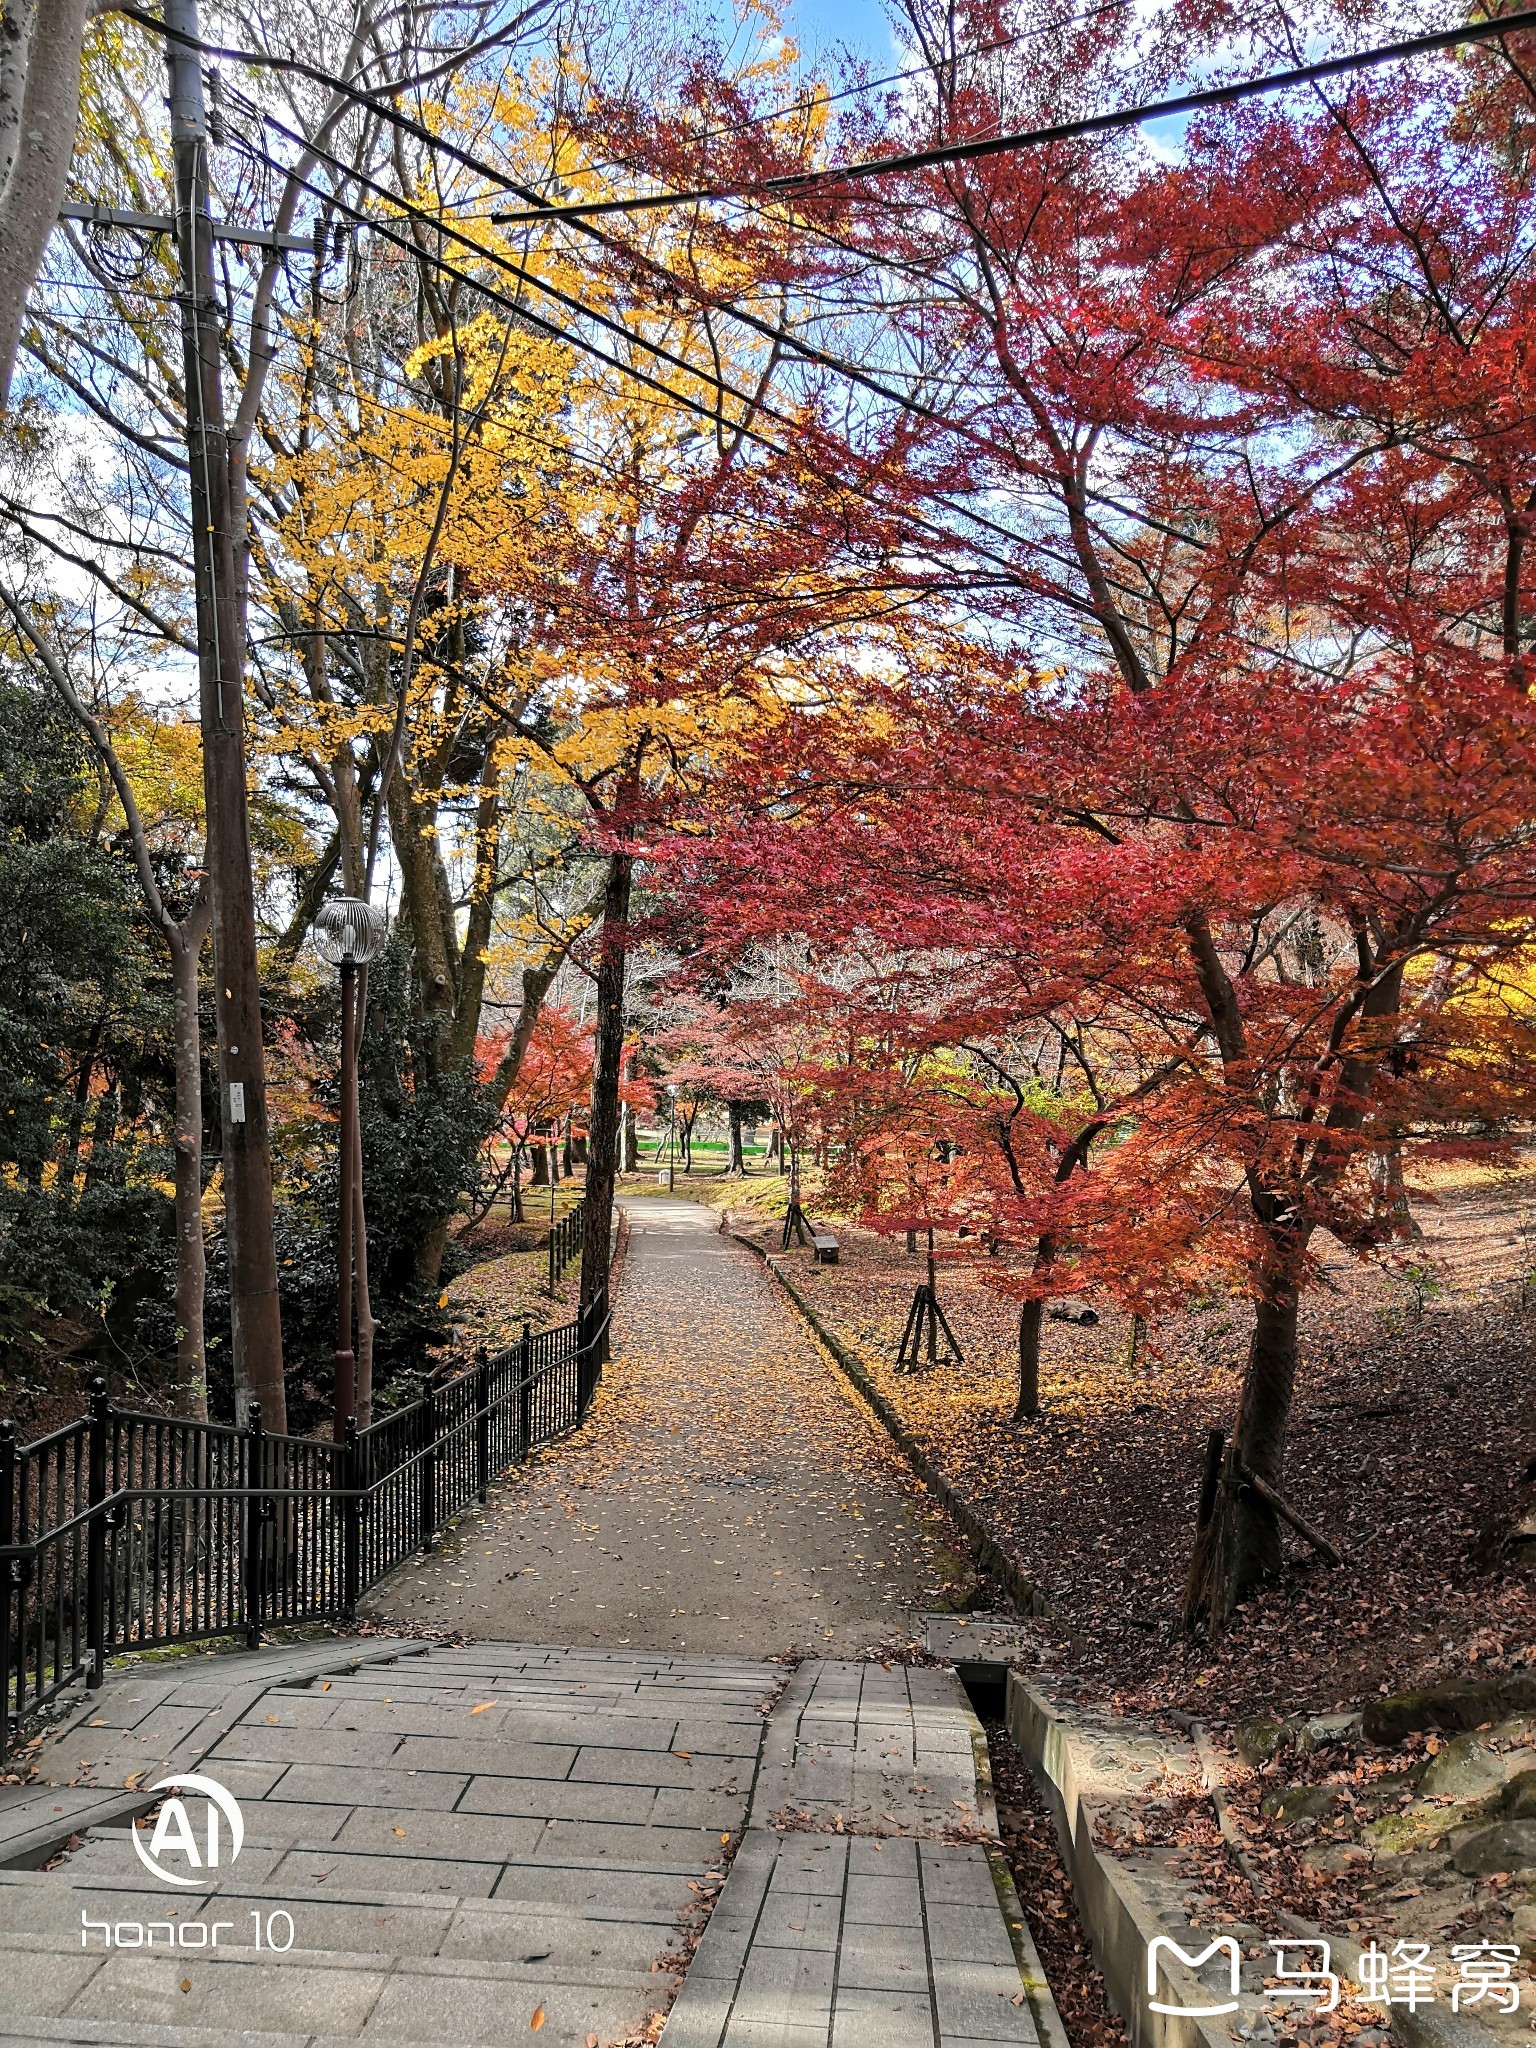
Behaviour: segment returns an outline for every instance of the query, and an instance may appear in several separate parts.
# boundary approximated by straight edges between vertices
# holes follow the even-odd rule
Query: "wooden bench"
[[[837,1264],[839,1256],[839,1244],[835,1237],[828,1232],[813,1227],[811,1231],[811,1244],[814,1262],[820,1264]]]

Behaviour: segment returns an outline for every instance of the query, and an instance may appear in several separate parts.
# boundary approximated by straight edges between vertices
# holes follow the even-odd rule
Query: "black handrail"
[[[24,1446],[12,1422],[0,1419],[0,1759],[7,1755],[19,1723],[81,1677],[96,1687],[112,1653],[242,1633],[254,1649],[265,1627],[353,1620],[360,1595],[408,1556],[430,1548],[437,1532],[473,1498],[485,1500],[492,1479],[585,1418],[608,1352],[609,1313],[602,1296],[568,1324],[535,1332],[525,1322],[521,1340],[347,1436],[344,1444],[268,1434],[253,1403],[245,1429],[117,1409],[108,1399],[104,1380],[92,1381],[88,1415]]]

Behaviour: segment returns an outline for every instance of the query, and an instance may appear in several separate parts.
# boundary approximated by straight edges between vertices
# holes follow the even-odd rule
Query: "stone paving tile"
[[[385,1885],[391,1882],[408,1885],[413,1896],[437,1893],[454,1900],[470,1896],[490,1897],[502,1868],[497,1862],[477,1863],[462,1859],[413,1858],[408,1873],[403,1873],[401,1858],[361,1854],[343,1859],[348,1882]],[[272,1874],[272,1884],[297,1900],[312,1897],[319,1888],[333,1883],[338,1866],[334,1855],[295,1850],[288,1855]]]
[[[334,1837],[334,1848],[342,1852],[386,1853],[405,1862],[421,1856],[462,1856],[473,1861],[508,1861],[528,1855],[541,1841],[545,1824],[539,1820],[480,1815],[390,1805],[350,1810]]]
[[[747,1956],[737,1984],[732,2017],[739,2020],[825,2027],[831,2010],[834,1979],[838,1958],[834,1952],[808,1949],[792,1950],[754,1946]]]
[[[1036,2033],[1026,2007],[1013,2005],[1020,1977],[1010,1958],[1009,1965],[954,1959],[933,1962],[933,1993],[942,2033],[960,2038],[1022,2044],[1034,2043]]]
[[[478,1720],[469,1724],[475,1731],[474,1737],[419,1735],[405,1736],[389,1758],[391,1771],[440,1771],[467,1770],[478,1775],[556,1781],[570,1777],[578,1756],[577,1747],[523,1741],[515,1721],[502,1741],[481,1739]]]
[[[928,1960],[920,1919],[917,1925],[878,1926],[843,1923],[838,1951],[838,1998],[851,1991],[891,1991],[928,1993]]]
[[[546,1820],[607,1823],[630,1826],[646,1826],[650,1822],[658,1795],[650,1786],[556,1782],[534,1779],[478,1776],[469,1781],[457,1803],[459,1812],[539,1817]],[[679,1815],[681,1823],[695,1823],[695,1815]]]
[[[670,1868],[695,1874],[721,1847],[717,1832],[680,1828],[602,1825],[591,1823],[557,1821],[546,1825],[533,1854],[532,1861],[563,1863],[578,1859],[591,1865],[655,1869]]]
[[[376,1767],[296,1764],[272,1772],[272,1783],[263,1790],[277,1800],[322,1805],[375,1808],[386,1804],[405,1809],[450,1810],[458,1803],[471,1781],[467,1773],[395,1771]],[[236,1776],[236,1771],[254,1767],[236,1766],[219,1774],[242,1799],[246,1796]]]
[[[533,2012],[542,2006],[545,2014],[539,2048],[579,2048],[590,2032],[609,2039],[629,2032],[636,2018],[634,1990],[582,1982],[540,1985],[476,1973],[472,1964],[439,1965],[436,1973],[404,1965],[389,1977],[359,2035],[366,2042],[422,2037],[465,2044],[500,2044],[528,2039]],[[451,2035],[445,2032],[444,2020],[451,2020]],[[659,1988],[654,1997],[659,2007],[663,1996]]]
[[[831,2027],[831,2048],[934,2048],[934,2024],[931,2004],[926,1992],[909,1994],[891,1991],[860,1990],[840,1991]]]
[[[533,1866],[512,1862],[503,1869],[494,1894],[498,1903],[537,1903],[578,1907],[592,1919],[632,1917],[658,1923],[677,1916],[680,1883],[675,1869],[656,1871],[637,1866],[619,1871],[551,1862]]]

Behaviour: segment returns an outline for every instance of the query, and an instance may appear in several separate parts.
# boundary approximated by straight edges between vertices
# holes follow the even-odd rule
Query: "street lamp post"
[[[669,1153],[668,1184],[669,1192],[675,1191],[676,1123],[676,1107],[677,1089],[675,1084],[668,1084],[669,1102]]]
[[[323,904],[314,919],[313,936],[320,959],[340,970],[341,1042],[339,1158],[338,1289],[337,1339],[334,1357],[334,1441],[345,1442],[347,1424],[356,1414],[356,1364],[353,1346],[355,1181],[358,1120],[358,1023],[356,999],[357,968],[378,956],[387,940],[388,925],[384,910],[360,899],[341,897]]]

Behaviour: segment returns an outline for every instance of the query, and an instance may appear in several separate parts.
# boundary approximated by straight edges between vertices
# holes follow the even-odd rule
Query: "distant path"
[[[942,1526],[902,1464],[828,1366],[757,1261],[720,1232],[716,1214],[688,1201],[644,1197],[627,1203],[632,1235],[617,1306],[614,1353],[588,1425],[495,1491],[483,1520],[466,1515],[455,1539],[425,1562],[404,1566],[368,1602],[373,1615],[460,1629],[481,1639],[763,1656],[796,1648],[821,1656],[847,1656],[904,1637],[903,1609],[929,1607],[959,1568],[942,1547]]]

